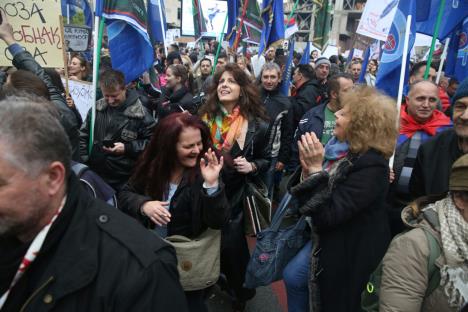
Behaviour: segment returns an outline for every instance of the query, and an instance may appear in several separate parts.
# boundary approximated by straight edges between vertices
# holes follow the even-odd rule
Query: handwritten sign
[[[94,97],[94,93],[92,83],[84,81],[69,80],[69,89],[70,95],[74,101],[75,105],[81,116],[84,121],[89,110],[92,106],[92,104]],[[65,85],[65,81],[66,80],[62,79],[63,84]]]
[[[397,9],[398,0],[369,0],[366,4],[364,11],[361,17],[360,22],[357,29],[357,33],[362,35],[382,41],[386,41],[395,14]]]
[[[9,22],[13,28],[13,36],[16,41],[28,51],[32,54],[35,59],[41,66],[48,67],[64,67],[64,63],[62,51],[62,45],[60,33],[60,27],[59,16],[61,12],[61,5],[59,0],[0,0],[0,9],[3,15],[6,15]],[[11,66],[12,57],[7,48],[6,44],[0,40],[0,66]]]
[[[67,48],[67,52],[83,52],[88,51],[90,47],[91,37],[91,28],[84,26],[68,25],[64,25],[64,38]]]

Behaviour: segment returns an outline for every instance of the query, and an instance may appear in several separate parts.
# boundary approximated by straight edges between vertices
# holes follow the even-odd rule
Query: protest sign
[[[84,81],[70,80],[68,81],[69,87],[69,92],[74,102],[76,107],[84,121],[89,110],[92,106],[93,101],[94,97],[94,93],[92,83]],[[62,77],[63,84],[65,85],[65,81]]]
[[[361,17],[359,25],[357,29],[357,33],[362,35],[382,41],[386,41],[396,10],[398,4],[398,0],[369,0],[366,4],[364,11]]]
[[[64,67],[64,60],[62,54],[62,45],[60,33],[60,27],[59,16],[61,12],[60,1],[52,0],[44,0],[40,1],[28,0],[2,0],[0,3],[0,9],[6,17],[13,28],[13,36],[16,41],[28,51],[32,54],[35,59],[41,66],[48,67]],[[1,40],[0,45],[0,66],[7,66],[11,65],[12,57],[7,48],[5,43]]]
[[[67,52],[84,52],[89,50],[91,39],[91,29],[85,26],[69,25],[64,25],[64,33],[65,41],[67,49]]]

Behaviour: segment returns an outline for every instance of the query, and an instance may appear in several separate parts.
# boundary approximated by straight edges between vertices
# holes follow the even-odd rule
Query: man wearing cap
[[[413,198],[425,195],[434,194],[439,194],[447,191],[450,171],[450,169],[455,160],[461,156],[468,153],[468,78],[466,78],[459,86],[453,98],[453,129],[442,132],[434,138],[424,144],[419,148],[410,182],[410,191]]]

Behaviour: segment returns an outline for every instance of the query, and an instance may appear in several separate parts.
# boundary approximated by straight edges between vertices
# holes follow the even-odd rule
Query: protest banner
[[[91,29],[85,26],[69,25],[64,25],[64,32],[65,40],[67,48],[67,52],[84,52],[89,50],[91,41]]]
[[[60,34],[60,25],[59,16],[61,12],[60,1],[52,0],[35,1],[31,0],[2,0],[0,3],[0,9],[7,18],[13,29],[13,36],[16,41],[28,51],[32,54],[35,59],[41,66],[48,67],[64,67],[64,61],[62,55],[62,42]],[[0,44],[0,66],[11,66],[12,57],[7,48],[6,44],[2,41]]]
[[[369,0],[366,4],[365,8],[361,17],[359,25],[357,29],[357,33],[362,35],[382,41],[386,41],[396,10],[398,4],[398,0]]]
[[[92,83],[84,81],[69,80],[69,91],[77,109],[84,121],[88,112],[92,105],[94,98],[94,93]],[[63,83],[65,84],[65,80],[66,79],[62,78]]]

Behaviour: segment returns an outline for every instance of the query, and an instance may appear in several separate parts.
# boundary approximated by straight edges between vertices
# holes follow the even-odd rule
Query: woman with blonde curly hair
[[[301,252],[289,263],[284,272],[288,295],[291,288],[300,285],[297,276],[292,285],[288,285],[288,274],[306,269],[306,290],[305,303],[297,311],[330,311],[360,311],[360,295],[366,284],[370,275],[383,257],[390,240],[390,234],[385,205],[385,199],[389,184],[389,171],[388,160],[392,154],[398,133],[396,123],[397,113],[395,101],[371,88],[363,86],[355,89],[342,96],[343,109],[335,113],[337,117],[334,132],[335,137],[324,147],[313,133],[305,133],[298,142],[301,166],[292,177],[289,185],[291,193],[297,198],[300,213],[311,217],[312,227],[312,244],[308,244],[308,253],[302,262],[294,262]],[[295,269],[290,268],[295,263]]]

